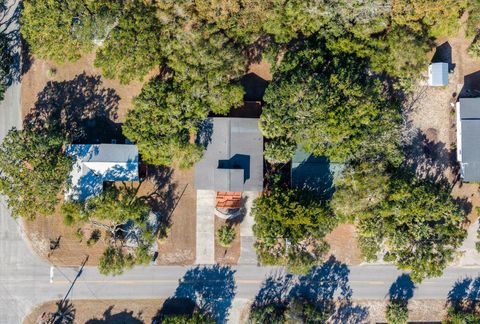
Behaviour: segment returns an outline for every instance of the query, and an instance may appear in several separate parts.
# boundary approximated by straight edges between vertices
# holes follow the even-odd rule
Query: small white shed
[[[429,74],[428,85],[431,86],[446,86],[448,85],[448,81],[449,65],[448,63],[438,62],[439,63],[434,63],[430,64],[428,74]]]

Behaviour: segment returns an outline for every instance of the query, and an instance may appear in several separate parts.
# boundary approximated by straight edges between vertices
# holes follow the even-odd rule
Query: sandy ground
[[[241,242],[240,235],[240,224],[234,221],[228,223],[232,225],[235,230],[236,236],[230,247],[226,248],[220,245],[218,241],[216,233],[217,233],[218,229],[227,223],[227,221],[215,216],[215,262],[221,264],[237,264],[240,256],[240,246]]]
[[[358,244],[356,237],[356,230],[354,225],[350,224],[340,224],[330,233],[326,236],[325,240],[330,246],[330,250],[325,258],[328,259],[332,254],[339,261],[348,265],[357,265],[362,263],[363,259],[361,253],[359,249]]]
[[[39,217],[31,221],[22,219],[24,231],[31,244],[30,245],[33,251],[41,257],[58,266],[80,266],[88,255],[87,265],[96,265],[106,246],[102,238],[94,245],[88,246],[87,241],[92,230],[89,225],[81,226],[68,226],[64,224],[62,216],[58,212],[53,215],[46,217]],[[53,250],[50,249],[51,243],[58,240],[58,247]],[[82,231],[82,238],[76,235],[77,231]]]
[[[171,229],[167,239],[163,241],[159,241],[157,264],[164,265],[189,265],[195,263],[196,243],[196,191],[193,186],[194,180],[194,169],[186,170],[174,169],[171,178],[174,184],[173,193],[173,210],[170,217]]]
[[[76,300],[72,302],[75,312],[75,318],[74,323],[84,323],[93,324],[97,323],[108,324],[135,324],[150,323],[162,306],[164,301],[159,300]],[[37,319],[45,312],[51,312],[56,311],[56,303],[52,301],[43,304],[34,309],[25,319],[23,324],[35,324]]]
[[[93,66],[95,56],[93,53],[84,56],[75,62],[68,62],[62,65],[57,65],[50,61],[33,58],[30,68],[26,74],[22,77],[22,112],[24,116],[34,107],[39,93],[46,87],[48,82],[57,82],[74,80],[76,76],[84,74],[88,76],[100,76],[101,86],[107,89],[111,89],[119,96],[118,109],[116,118],[118,122],[123,122],[127,110],[131,105],[131,100],[134,96],[139,95],[143,82],[134,81],[127,85],[121,85],[117,80],[111,80],[101,77],[101,71]],[[48,74],[48,70],[55,70],[54,76]]]
[[[195,257],[195,202],[196,196],[193,187],[193,170],[185,170],[161,169],[157,171],[151,167],[148,179],[142,182],[138,192],[139,196],[147,197],[153,212],[159,215],[172,226],[168,238],[158,245],[158,252],[157,263],[164,265],[170,264],[181,265],[193,264]],[[59,266],[79,266],[88,254],[88,265],[96,265],[106,246],[102,239],[104,234],[96,244],[88,246],[87,241],[93,228],[89,225],[71,227],[64,224],[62,216],[58,212],[48,217],[39,217],[32,221],[23,220],[25,232],[30,242],[36,242],[30,245],[35,253]],[[50,249],[51,241],[57,240],[60,236],[59,245],[54,251]],[[76,234],[80,227],[84,236],[80,237]]]
[[[120,323],[125,324],[133,324],[150,323],[162,306],[163,300],[76,300],[72,302],[75,312],[75,319],[74,323],[87,323],[91,324],[95,323],[114,324]],[[446,316],[445,307],[445,302],[441,300],[409,300],[409,322],[432,322],[441,320]],[[358,322],[350,322],[353,323],[385,323],[385,309],[388,302],[376,300],[360,300],[358,301],[353,301],[350,308],[355,310],[362,309],[363,314],[367,314],[366,318]],[[235,316],[230,316],[230,322],[235,323],[247,323],[251,302],[244,300],[239,300],[238,302],[234,301],[230,313],[234,312]],[[56,311],[56,306],[55,302],[47,302],[34,309],[24,320],[23,324],[34,324],[36,319],[44,312]],[[331,320],[326,323],[338,323],[338,320]]]
[[[469,184],[458,181],[458,165],[456,161],[456,125],[454,105],[458,97],[479,96],[480,92],[479,82],[480,78],[477,74],[480,69],[480,60],[476,60],[467,54],[467,48],[473,39],[464,37],[463,27],[458,34],[452,37],[437,41],[437,50],[432,53],[432,61],[450,61],[453,71],[449,78],[449,85],[445,87],[429,87],[422,85],[418,87],[411,99],[411,109],[406,113],[411,131],[412,147],[410,154],[419,176],[430,177],[438,180],[445,179],[453,186],[452,196],[461,201],[467,213],[470,226],[468,230],[468,237],[461,249],[463,256],[455,262],[459,265],[480,265],[480,255],[475,251],[476,233],[478,226],[476,207],[480,206],[480,193],[478,189],[478,184]]]
[[[338,317],[333,317],[327,321],[328,324],[349,323],[353,324],[366,323],[374,324],[379,323],[386,323],[385,312],[388,301],[378,300],[354,300],[348,308],[364,315],[355,317],[350,311],[349,319],[344,312],[343,320],[339,320]],[[409,322],[413,322],[418,323],[422,322],[426,323],[439,322],[446,316],[445,301],[441,300],[410,300],[408,304],[409,312]],[[239,323],[247,323],[251,305],[251,301],[245,301],[237,306],[243,307],[235,313],[236,317]]]
[[[272,75],[270,71],[271,67],[270,63],[269,63],[265,60],[260,61],[262,62],[250,64],[249,68],[248,73],[254,73],[263,79],[267,81],[271,81],[272,79]]]

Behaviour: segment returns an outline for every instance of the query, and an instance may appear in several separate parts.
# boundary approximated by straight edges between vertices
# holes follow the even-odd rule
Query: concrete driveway
[[[211,190],[197,190],[197,200],[196,229],[196,264],[215,264],[215,230],[214,226],[215,204],[215,191]]]

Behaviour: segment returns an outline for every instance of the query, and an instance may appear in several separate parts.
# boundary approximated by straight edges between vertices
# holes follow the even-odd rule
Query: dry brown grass
[[[162,306],[164,301],[162,300],[74,300],[72,303],[75,310],[75,319],[74,323],[86,323],[90,322],[99,323],[94,320],[104,320],[100,323],[111,324],[131,324],[150,323]],[[56,302],[50,301],[36,307],[24,320],[23,324],[35,324],[37,319],[45,312],[51,312],[56,311]]]
[[[350,224],[340,224],[330,233],[325,238],[326,242],[330,245],[330,249],[325,259],[327,259],[332,255],[339,261],[348,265],[358,265],[363,261],[361,253],[359,249],[358,244],[356,237],[356,230],[354,225]]]
[[[240,224],[233,222],[228,222],[225,220],[215,216],[215,261],[216,263],[229,265],[237,263],[240,256],[241,239],[240,236]],[[225,224],[231,224],[235,231],[235,238],[230,247],[226,248],[220,245],[218,241],[217,235],[217,231]]]

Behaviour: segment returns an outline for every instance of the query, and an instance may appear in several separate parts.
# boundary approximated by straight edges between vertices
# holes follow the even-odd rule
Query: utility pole
[[[62,305],[67,300],[68,296],[70,293],[73,287],[77,280],[81,275],[83,271],[83,269],[85,265],[88,260],[89,256],[87,255],[84,260],[79,271],[78,272],[75,278],[65,296],[61,302]]]

